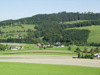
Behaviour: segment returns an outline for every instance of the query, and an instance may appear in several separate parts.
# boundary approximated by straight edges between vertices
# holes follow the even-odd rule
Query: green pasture
[[[44,49],[45,48],[39,48],[36,44],[32,44],[18,43],[2,43],[0,44],[7,45],[9,46],[7,47],[14,46],[23,46],[25,48],[21,49],[22,51],[33,50],[55,50],[64,51],[68,51],[68,47],[70,46],[61,47],[59,47],[53,46],[52,48],[48,48]],[[94,48],[96,47],[94,46],[71,46],[70,45],[71,49],[70,51],[75,51],[76,49],[77,48],[84,49],[85,47],[89,49]]]
[[[3,32],[5,32],[1,35],[0,36],[1,39],[6,39],[10,37],[13,38],[19,38],[15,35],[17,34],[21,34],[23,37],[27,35],[27,32],[25,32],[29,29],[34,30],[32,31],[36,31],[36,29],[34,29],[35,25],[25,24],[21,25],[11,26],[4,26],[0,27],[0,30]]]
[[[34,27],[36,25],[30,25],[25,24],[18,26],[19,25],[13,26],[4,26],[0,27],[1,31],[5,32],[16,31],[14,32],[19,31],[24,31],[25,29],[25,31],[29,29],[35,30]]]
[[[100,68],[90,67],[75,66],[61,65],[54,65],[44,64],[40,64],[26,63],[12,63],[4,62],[0,62],[0,74],[3,75],[100,75]]]
[[[88,29],[90,32],[89,37],[87,41],[89,42],[87,43],[100,43],[100,25],[95,25],[97,26],[92,26],[80,27],[75,27],[74,29]],[[72,29],[74,28],[70,28]],[[84,37],[85,37],[85,36],[84,35]]]
[[[83,22],[90,21],[88,20],[78,20],[74,21],[64,22],[64,24],[73,24]]]
[[[2,43],[0,44],[8,45],[8,50],[10,47],[11,46],[19,46],[17,47],[22,46],[24,47],[20,50],[15,51],[13,50],[0,51],[0,55],[9,55],[5,53],[10,53],[10,56],[12,51],[13,53],[11,54],[20,55],[69,55],[74,56],[78,54],[74,52],[76,49],[77,48],[84,49],[86,47],[87,49],[96,48],[94,46],[70,46],[71,47],[71,50],[68,50],[68,48],[69,46],[61,47],[55,47],[55,46],[52,48],[45,48],[47,49],[41,48],[40,50],[40,48],[35,45],[37,44],[31,44],[17,43]],[[66,51],[67,52],[68,51],[73,53],[56,53],[58,52],[54,53],[53,51]],[[52,51],[50,52],[44,52],[45,51]],[[21,52],[23,53],[15,53],[17,52]],[[39,50],[43,52],[37,52],[39,51]],[[36,52],[31,52],[33,51],[38,51]],[[25,51],[30,51],[28,52],[24,52]]]
[[[93,46],[71,46],[70,45],[71,49],[72,50],[69,50],[74,52],[76,49],[77,48],[84,49],[86,47],[87,49],[96,48]],[[45,50],[57,50],[68,51],[68,48],[70,46],[64,46],[66,47],[58,47],[48,48]]]

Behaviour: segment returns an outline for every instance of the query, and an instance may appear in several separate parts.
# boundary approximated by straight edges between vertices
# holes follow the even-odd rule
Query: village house
[[[100,58],[100,54],[98,53],[93,55],[96,56],[94,57]]]
[[[22,37],[22,35],[20,34],[16,34],[17,37]]]
[[[60,43],[60,42],[56,42],[57,45],[62,43]]]
[[[11,49],[9,50],[20,50],[22,48],[20,47],[13,46],[9,48]]]
[[[38,45],[40,48],[41,44],[42,43],[37,43],[37,47]]]
[[[61,45],[61,47],[66,47],[63,45]]]

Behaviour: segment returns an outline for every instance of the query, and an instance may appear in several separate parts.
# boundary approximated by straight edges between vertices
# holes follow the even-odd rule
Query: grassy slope
[[[78,20],[74,21],[64,22],[64,24],[73,24],[83,22],[90,21],[88,20]]]
[[[86,29],[90,30],[90,32],[89,37],[87,41],[89,42],[87,43],[100,43],[100,39],[99,41],[100,35],[100,26],[96,25],[97,26],[92,26],[80,27],[76,27],[73,29]],[[76,21],[64,22],[64,24],[73,24],[83,22],[89,21],[87,20],[78,20]],[[68,29],[72,29],[74,28],[70,28]]]
[[[87,41],[90,43],[94,42],[95,43],[100,43],[100,26],[96,25],[98,26],[93,26],[81,27],[76,28],[75,26],[75,29],[86,29],[90,30],[90,32],[89,37]]]
[[[1,37],[1,34],[0,37],[1,39],[5,39],[10,37],[14,38],[18,38],[16,36],[16,34],[20,34],[24,35],[22,36],[27,35],[27,32],[17,32],[18,31],[25,31],[23,30],[27,31],[29,29],[33,29],[31,30],[35,31],[34,26],[36,25],[29,25],[25,24],[21,26],[4,26],[0,27],[0,30],[4,32],[5,32],[2,36],[4,37]],[[5,35],[13,35],[11,36],[5,37],[7,36]],[[15,31],[15,32],[11,32],[14,31]],[[23,27],[23,28],[22,29],[22,27]]]
[[[42,64],[38,64],[24,63],[10,63],[0,62],[0,74],[3,75],[100,75],[100,68],[88,67],[74,66],[60,65],[52,65]]]
[[[20,30],[21,31],[30,29],[34,30],[34,25],[30,25],[24,24],[25,25],[19,26],[5,26],[5,28],[1,27],[0,26],[1,31],[5,32],[16,31]],[[24,28],[21,27],[23,26]]]

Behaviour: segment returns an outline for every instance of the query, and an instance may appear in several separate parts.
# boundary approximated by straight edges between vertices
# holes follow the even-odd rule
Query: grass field
[[[73,24],[83,22],[90,21],[88,20],[76,20],[78,21],[74,21],[64,22],[64,24]]]
[[[24,63],[10,63],[6,62],[8,63],[4,62],[0,62],[0,74],[3,75],[100,75],[100,68],[91,67],[87,67],[75,66],[59,65],[52,65],[42,64],[38,64]]]
[[[4,26],[0,27],[0,30],[3,32],[5,32],[1,35],[0,36],[1,39],[5,39],[10,37],[15,38],[19,38],[15,35],[17,34],[21,34],[22,36],[26,36],[27,34],[27,30],[30,29],[34,31],[37,29],[34,29],[34,26],[36,25],[30,25],[25,24],[18,26],[19,25],[13,26]]]
[[[40,49],[40,48],[35,45],[37,44],[32,44],[18,43],[0,43],[4,45],[8,45],[8,47],[13,46],[24,46],[24,49],[23,47],[22,51],[33,50],[55,50],[68,51],[68,47],[70,46],[60,47],[56,47],[54,46],[53,48],[49,48],[43,49],[44,48]],[[85,47],[89,49],[94,48],[96,47],[94,46],[71,46],[71,51],[75,51],[77,47],[81,49],[84,49]]]
[[[95,25],[97,26],[90,26],[84,27],[80,27],[76,28],[75,26],[75,29],[86,29],[90,30],[90,32],[89,37],[87,41],[89,42],[87,43],[100,43],[100,25]],[[71,29],[72,29],[72,28],[71,27]]]
[[[19,46],[17,47],[23,46],[24,48],[20,50],[15,51],[13,50],[0,51],[0,55],[7,55],[5,54],[10,55],[64,55],[75,56],[78,54],[73,51],[75,51],[77,47],[81,49],[84,49],[86,47],[87,49],[96,48],[95,46],[75,46],[71,46],[71,50],[70,51],[68,49],[69,46],[61,47],[57,47],[42,49],[44,48],[41,49],[34,44],[30,44],[18,43],[2,43],[0,44],[8,45],[9,49],[11,45],[12,46]],[[68,52],[68,53],[62,53],[64,51],[67,52],[68,50],[69,52]],[[60,51],[62,51],[61,53],[57,53]],[[54,51],[58,51],[56,52],[52,52]],[[24,51],[29,51],[27,52]],[[70,52],[71,52],[72,53],[69,53]],[[34,53],[34,51],[35,51],[35,52]],[[51,52],[48,52],[49,51]]]

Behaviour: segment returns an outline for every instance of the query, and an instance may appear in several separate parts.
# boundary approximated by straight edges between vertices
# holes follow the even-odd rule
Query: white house
[[[22,48],[20,47],[13,46],[9,49],[14,50],[20,50]]]
[[[61,43],[60,42],[56,42],[57,45]]]
[[[100,58],[100,54],[98,53],[93,55],[96,56],[94,57]]]
[[[61,47],[66,47],[63,45],[61,45]]]

